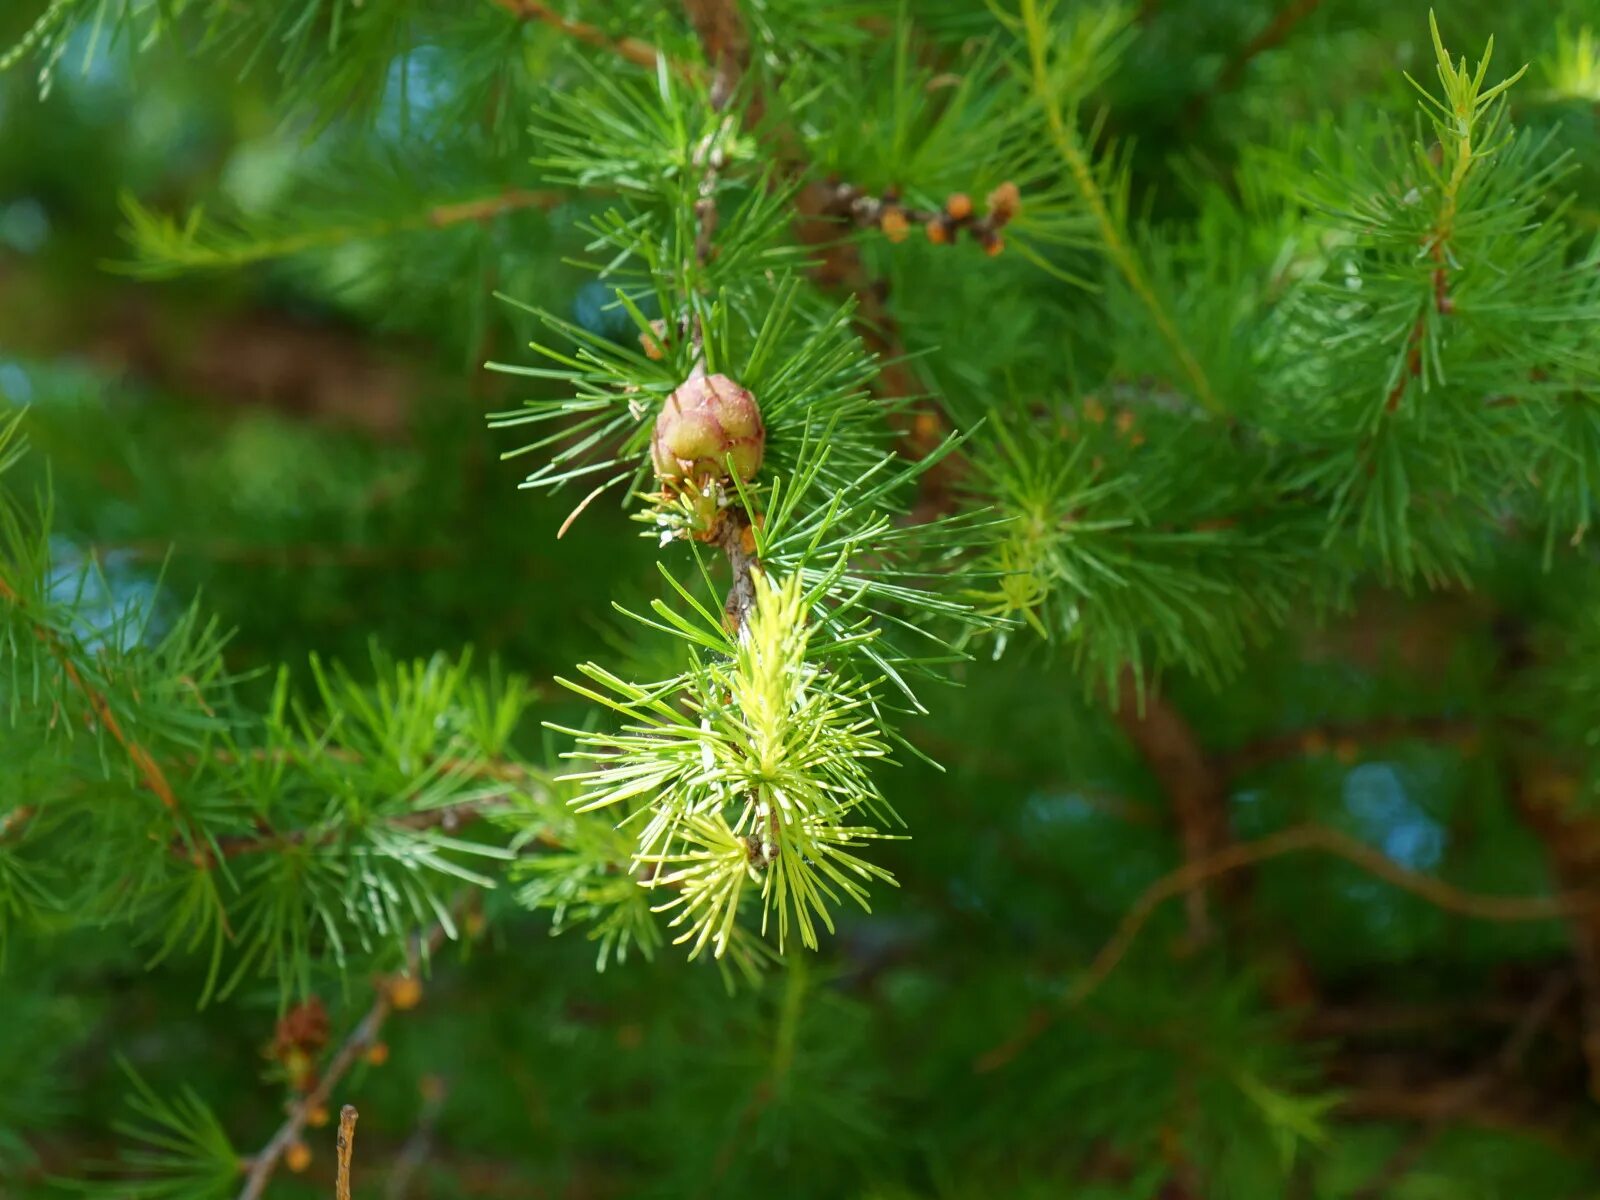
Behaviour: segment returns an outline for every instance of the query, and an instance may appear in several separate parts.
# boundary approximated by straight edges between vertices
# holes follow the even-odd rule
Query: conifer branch
[[[969,195],[954,192],[940,209],[925,209],[904,204],[893,191],[874,196],[848,183],[821,185],[822,213],[862,229],[872,228],[881,231],[890,242],[904,242],[912,228],[921,227],[932,244],[952,245],[965,235],[977,243],[991,256],[1002,252],[1001,232],[1020,210],[1021,195],[1014,183],[1006,182],[990,194],[986,211],[980,216]]]
[[[1197,401],[1211,414],[1224,413],[1200,364],[1177,329],[1164,303],[1156,294],[1134,249],[1130,246],[1109,205],[1073,124],[1065,113],[1049,73],[1050,33],[1039,7],[1039,0],[1021,0],[1021,18],[1030,65],[1033,92],[1045,115],[1051,137],[1066,166],[1074,184],[1093,217],[1105,253],[1149,314],[1157,331],[1192,386]]]
[[[29,618],[34,636],[57,660],[65,677],[85,698],[99,723],[120,746],[148,788],[174,817],[185,836],[189,832],[179,812],[177,799],[161,767],[144,747],[124,729],[105,696],[88,682],[73,661],[69,650],[55,634]],[[8,601],[27,616],[21,597],[4,577],[0,575],[0,599]]]
[[[1600,913],[1600,895],[1584,889],[1548,895],[1502,896],[1471,892],[1432,876],[1403,867],[1381,851],[1335,829],[1314,824],[1289,827],[1251,842],[1235,844],[1199,861],[1187,863],[1155,881],[1138,898],[1081,976],[1062,993],[1058,1007],[1067,1010],[1082,1004],[1106,982],[1134,944],[1144,926],[1167,899],[1184,894],[1213,878],[1283,856],[1310,851],[1337,857],[1448,912],[1486,921],[1514,923],[1544,921]],[[978,1057],[973,1068],[984,1073],[1004,1067],[1056,1020],[1056,1009],[1037,1008],[1012,1037]]]
[[[291,1104],[288,1117],[259,1153],[245,1161],[247,1176],[236,1200],[259,1200],[284,1155],[299,1140],[313,1112],[325,1108],[336,1085],[378,1040],[378,1036],[395,1007],[392,989],[380,982],[372,1005],[352,1030],[323,1070],[315,1087]],[[414,942],[408,954],[405,975],[416,976],[424,960],[437,951],[452,933],[442,920]],[[344,1118],[341,1114],[341,1129],[343,1133]]]
[[[567,198],[560,190],[508,188],[485,196],[427,204],[412,211],[350,223],[340,223],[283,232],[257,229],[253,224],[220,224],[205,221],[198,207],[181,220],[152,211],[128,196],[121,203],[127,222],[126,235],[138,257],[119,266],[125,273],[148,279],[168,278],[184,271],[230,269],[316,250],[327,250],[351,242],[392,237],[399,234],[489,221],[504,214],[530,208],[551,209]]]
[[[584,44],[613,52],[629,63],[653,69],[661,52],[653,44],[631,36],[613,37],[597,26],[562,16],[540,0],[491,0],[521,21],[542,23]]]

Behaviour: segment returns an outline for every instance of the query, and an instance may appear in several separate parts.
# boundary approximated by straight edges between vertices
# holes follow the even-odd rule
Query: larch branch
[[[631,36],[613,37],[597,26],[563,16],[539,0],[491,0],[519,20],[544,24],[582,43],[613,52],[628,62],[653,69],[661,52],[652,44]]]
[[[84,696],[99,723],[120,746],[148,788],[183,826],[175,793],[160,766],[145,747],[123,728],[105,695],[90,684],[83,676],[74,662],[68,649],[56,635],[37,622],[30,622],[36,639],[56,658],[66,679]],[[8,581],[0,576],[0,598],[10,602],[26,614],[21,597]]]
[[[364,1053],[378,1041],[378,1035],[394,1008],[390,987],[380,984],[372,1005],[333,1056],[313,1089],[290,1106],[288,1117],[260,1152],[247,1161],[246,1180],[236,1200],[259,1200],[283,1156],[299,1140],[312,1112],[325,1107],[333,1090]],[[408,957],[407,973],[414,975],[419,968],[425,946],[427,955],[436,952],[449,934],[441,921],[415,943]],[[344,1123],[341,1113],[341,1134]]]
[[[1221,414],[1222,410],[1205,373],[1178,330],[1166,308],[1149,281],[1138,258],[1119,227],[1075,129],[1071,127],[1053,88],[1044,35],[1029,33],[1028,46],[1034,93],[1045,113],[1053,141],[1098,230],[1104,251],[1150,316],[1157,331],[1192,386],[1196,400],[1209,412]],[[1023,21],[1031,30],[1043,27],[1036,0],[1022,0]]]

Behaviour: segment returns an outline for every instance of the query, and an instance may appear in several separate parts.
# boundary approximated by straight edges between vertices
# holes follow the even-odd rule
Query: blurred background
[[[882,782],[914,833],[880,855],[900,881],[809,959],[735,992],[672,953],[595,973],[593,944],[493,902],[482,941],[441,959],[423,1005],[390,1028],[388,1062],[357,1068],[362,1157],[390,1196],[1049,1196],[1240,1200],[1348,1196],[1446,1111],[1396,1195],[1410,1200],[1600,1195],[1595,1118],[1575,1009],[1549,1025],[1524,1070],[1452,1108],[1439,1099],[1481,1073],[1572,953],[1563,924],[1486,922],[1449,912],[1338,859],[1281,858],[1252,875],[1262,945],[1295,946],[1292,963],[1184,951],[1181,903],[1159,913],[1083,1017],[1059,1022],[997,1071],[972,1070],[1095,953],[1147,886],[1179,861],[1163,784],[1120,711],[1087,699],[1071,664],[1016,639],[1003,658],[969,662],[907,734],[945,770],[910,759]],[[558,40],[515,28],[484,4],[484,51],[516,41],[488,85],[424,40],[347,85],[346,117],[320,123],[249,46],[203,54],[116,45],[80,66],[95,30],[81,29],[41,94],[33,63],[0,76],[0,405],[26,408],[32,452],[11,485],[54,489],[63,580],[88,555],[103,564],[104,608],[201,600],[233,632],[228,660],[240,673],[321,654],[361,666],[373,641],[403,658],[464,649],[544,681],[581,660],[650,653],[610,607],[655,595],[654,547],[613,503],[595,506],[572,535],[554,536],[577,496],[518,491],[528,467],[484,418],[520,402],[528,382],[482,371],[485,361],[526,362],[529,330],[499,292],[607,332],[606,294],[566,261],[582,251],[583,196],[541,193],[522,119],[534,83],[566,68]],[[1375,591],[1350,615],[1296,629],[1257,653],[1221,704],[1207,685],[1175,676],[1164,701],[1192,730],[1193,769],[1223,794],[1241,839],[1312,820],[1348,833],[1408,870],[1443,873],[1464,888],[1519,895],[1551,886],[1546,845],[1510,814],[1471,717],[1494,699],[1498,648],[1484,615],[1504,601],[1540,603],[1528,559],[1509,552],[1487,589],[1402,597]],[[278,996],[266,988],[196,1011],[204,962],[178,955],[153,970],[116,930],[12,938],[0,979],[0,1194],[33,1195],[109,1156],[128,1090],[119,1055],[164,1095],[192,1086],[245,1148],[275,1127],[282,1091],[266,1077]],[[1420,3],[1148,2],[1137,42],[1105,93],[1116,132],[1131,135],[1148,205],[1180,212],[1183,175],[1218,170],[1284,122],[1323,120],[1329,104],[1405,104],[1402,72],[1430,66]],[[1535,63],[1517,120],[1558,131],[1576,151],[1578,203],[1600,213],[1600,70],[1562,62],[1595,5],[1446,2],[1438,6],[1463,48],[1496,32],[1503,61]],[[912,350],[947,341],[961,313],[929,311],[942,267],[916,246],[892,256],[868,250],[894,281]],[[234,214],[251,237],[187,252],[169,227],[197,203]],[[1021,261],[1003,264],[1014,305],[1069,309],[1075,299]],[[416,218],[418,196],[471,193],[505,201],[442,228]],[[312,201],[336,215],[312,244],[270,243],[275,216]],[[306,1174],[277,1180],[283,1195],[326,1193],[333,1150],[325,1135]],[[1294,54],[1241,53],[1292,9]],[[0,15],[0,45],[16,38],[43,6],[12,0]],[[571,720],[582,709],[546,685],[535,720]],[[363,1010],[362,995],[327,993],[335,1029]],[[1177,1161],[1201,1162],[1214,1190],[1188,1190]],[[1018,331],[1019,356],[1070,353]],[[649,5],[621,5],[607,23],[650,22]],[[1218,1083],[1190,1051],[1231,1063]]]

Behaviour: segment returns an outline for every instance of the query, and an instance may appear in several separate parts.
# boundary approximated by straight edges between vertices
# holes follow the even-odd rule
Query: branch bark
[[[1213,767],[1189,722],[1166,698],[1154,692],[1143,693],[1130,672],[1125,672],[1118,690],[1117,720],[1169,800],[1186,864],[1199,863],[1222,849],[1229,841],[1225,775]],[[1212,931],[1205,887],[1195,886],[1184,894],[1191,943],[1197,945],[1208,939]]]
[[[615,53],[625,60],[638,66],[654,68],[660,52],[653,44],[628,36],[614,38],[595,25],[562,16],[540,0],[491,0],[521,21],[542,23],[580,42]]]

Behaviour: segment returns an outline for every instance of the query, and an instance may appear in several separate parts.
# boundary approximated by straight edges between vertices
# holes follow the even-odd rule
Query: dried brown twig
[[[350,1176],[356,1123],[359,1115],[358,1110],[352,1105],[346,1104],[341,1108],[337,1144],[337,1161],[336,1200],[351,1200],[351,1189]]]

